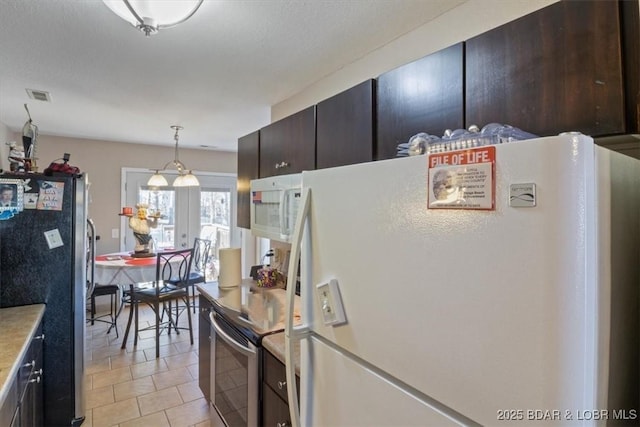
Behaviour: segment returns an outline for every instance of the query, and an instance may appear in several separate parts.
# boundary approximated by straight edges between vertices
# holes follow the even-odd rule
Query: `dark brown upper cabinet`
[[[374,156],[377,161],[395,157],[398,143],[408,142],[410,137],[420,132],[442,136],[445,130],[460,128],[464,126],[463,49],[462,42],[382,74],[377,79],[377,145]]]
[[[306,170],[315,170],[315,105],[270,124],[260,130],[260,177],[266,177],[296,173]]]
[[[317,104],[316,109],[316,169],[367,162],[372,161],[375,133],[375,80],[370,79]]]
[[[475,124],[481,127],[490,122],[506,123],[541,136],[554,135],[566,131],[577,131],[594,136],[628,133],[626,121],[622,53],[623,49],[620,14],[621,3],[614,1],[561,1],[475,37],[466,42],[466,126]],[[636,80],[638,76],[627,76]]]
[[[237,226],[243,228],[250,229],[250,180],[259,178],[259,161],[260,139],[260,132],[256,131],[238,139],[237,166]]]

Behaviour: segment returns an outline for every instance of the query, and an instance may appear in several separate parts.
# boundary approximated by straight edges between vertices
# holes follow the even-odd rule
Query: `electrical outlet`
[[[334,326],[346,323],[346,319],[337,280],[333,279],[326,283],[317,284],[316,289],[324,324],[328,326]]]
[[[119,238],[119,229],[115,228],[114,228],[111,230],[112,238],[116,239]]]

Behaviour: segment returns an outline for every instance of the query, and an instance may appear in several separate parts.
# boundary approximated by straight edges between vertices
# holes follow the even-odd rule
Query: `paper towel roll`
[[[241,248],[223,248],[219,250],[219,256],[220,268],[218,282],[219,287],[231,287],[238,286],[242,282],[241,267]]]

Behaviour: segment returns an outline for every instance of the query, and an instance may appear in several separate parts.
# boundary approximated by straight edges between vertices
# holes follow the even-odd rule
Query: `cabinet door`
[[[317,104],[316,109],[316,169],[373,161],[374,130],[375,80],[371,79]]]
[[[280,398],[287,402],[288,400],[286,377],[285,365],[269,352],[265,351],[263,354],[263,381],[269,386],[278,394]]]
[[[490,122],[506,123],[541,136],[554,135],[566,131],[576,131],[595,136],[625,132],[619,3],[615,1],[561,1],[466,41],[466,125],[476,124],[481,127]]]
[[[21,398],[18,406],[19,420],[20,427],[38,427],[43,425],[43,383],[42,379],[44,374],[43,369],[43,345],[42,322],[36,329],[22,364],[21,369],[26,369],[26,378],[22,381]]]
[[[260,132],[256,131],[238,139],[237,168],[237,226],[250,230],[250,180],[259,178],[259,162]]]
[[[207,402],[211,402],[210,387],[210,381],[211,353],[210,349],[211,339],[209,313],[211,309],[211,302],[200,294],[199,299],[198,349],[198,384]]]
[[[270,387],[263,383],[263,392],[262,425],[271,427],[282,426],[290,426],[291,424],[288,404],[277,395]]]
[[[260,177],[265,177],[290,174],[315,169],[315,105],[269,125],[260,130],[260,150],[259,171]]]
[[[273,391],[284,401],[288,403],[288,393],[287,389],[288,385],[286,381],[286,372],[284,363],[278,359],[268,351],[263,351],[263,382],[274,390]],[[300,394],[300,387],[299,376],[296,374],[296,387],[298,398]]]
[[[383,74],[377,78],[377,146],[375,152],[375,160],[381,160],[395,157],[397,145],[408,140],[412,136],[420,132],[441,136],[446,129],[462,128],[464,124],[463,90],[463,44],[459,43]]]
[[[43,370],[43,347],[44,335],[42,332],[42,322],[38,328],[31,345],[32,349],[33,360],[35,360],[34,369],[28,388],[28,398],[25,399],[30,407],[23,415],[22,425],[25,427],[29,426],[36,427],[43,425],[44,406],[43,377],[45,374]]]

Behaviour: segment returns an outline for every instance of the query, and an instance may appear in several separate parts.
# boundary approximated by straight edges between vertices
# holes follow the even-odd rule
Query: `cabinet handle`
[[[42,335],[34,336],[34,338],[32,339],[37,340],[41,340],[39,339],[44,340],[45,338],[45,334],[40,334]]]
[[[278,381],[277,385],[280,390],[281,390],[285,388],[286,388],[286,381]]]
[[[287,421],[283,421],[285,422],[278,422],[276,425],[276,427],[290,427],[290,423]]]
[[[33,367],[35,364],[35,360],[31,360],[33,361],[26,363],[23,365],[21,366],[24,368]]]
[[[287,162],[281,161],[283,162],[277,163],[275,164],[275,168],[277,169],[284,168],[289,166],[289,163]]]
[[[41,382],[41,378],[39,375],[37,378],[29,380],[29,383],[39,383]]]

